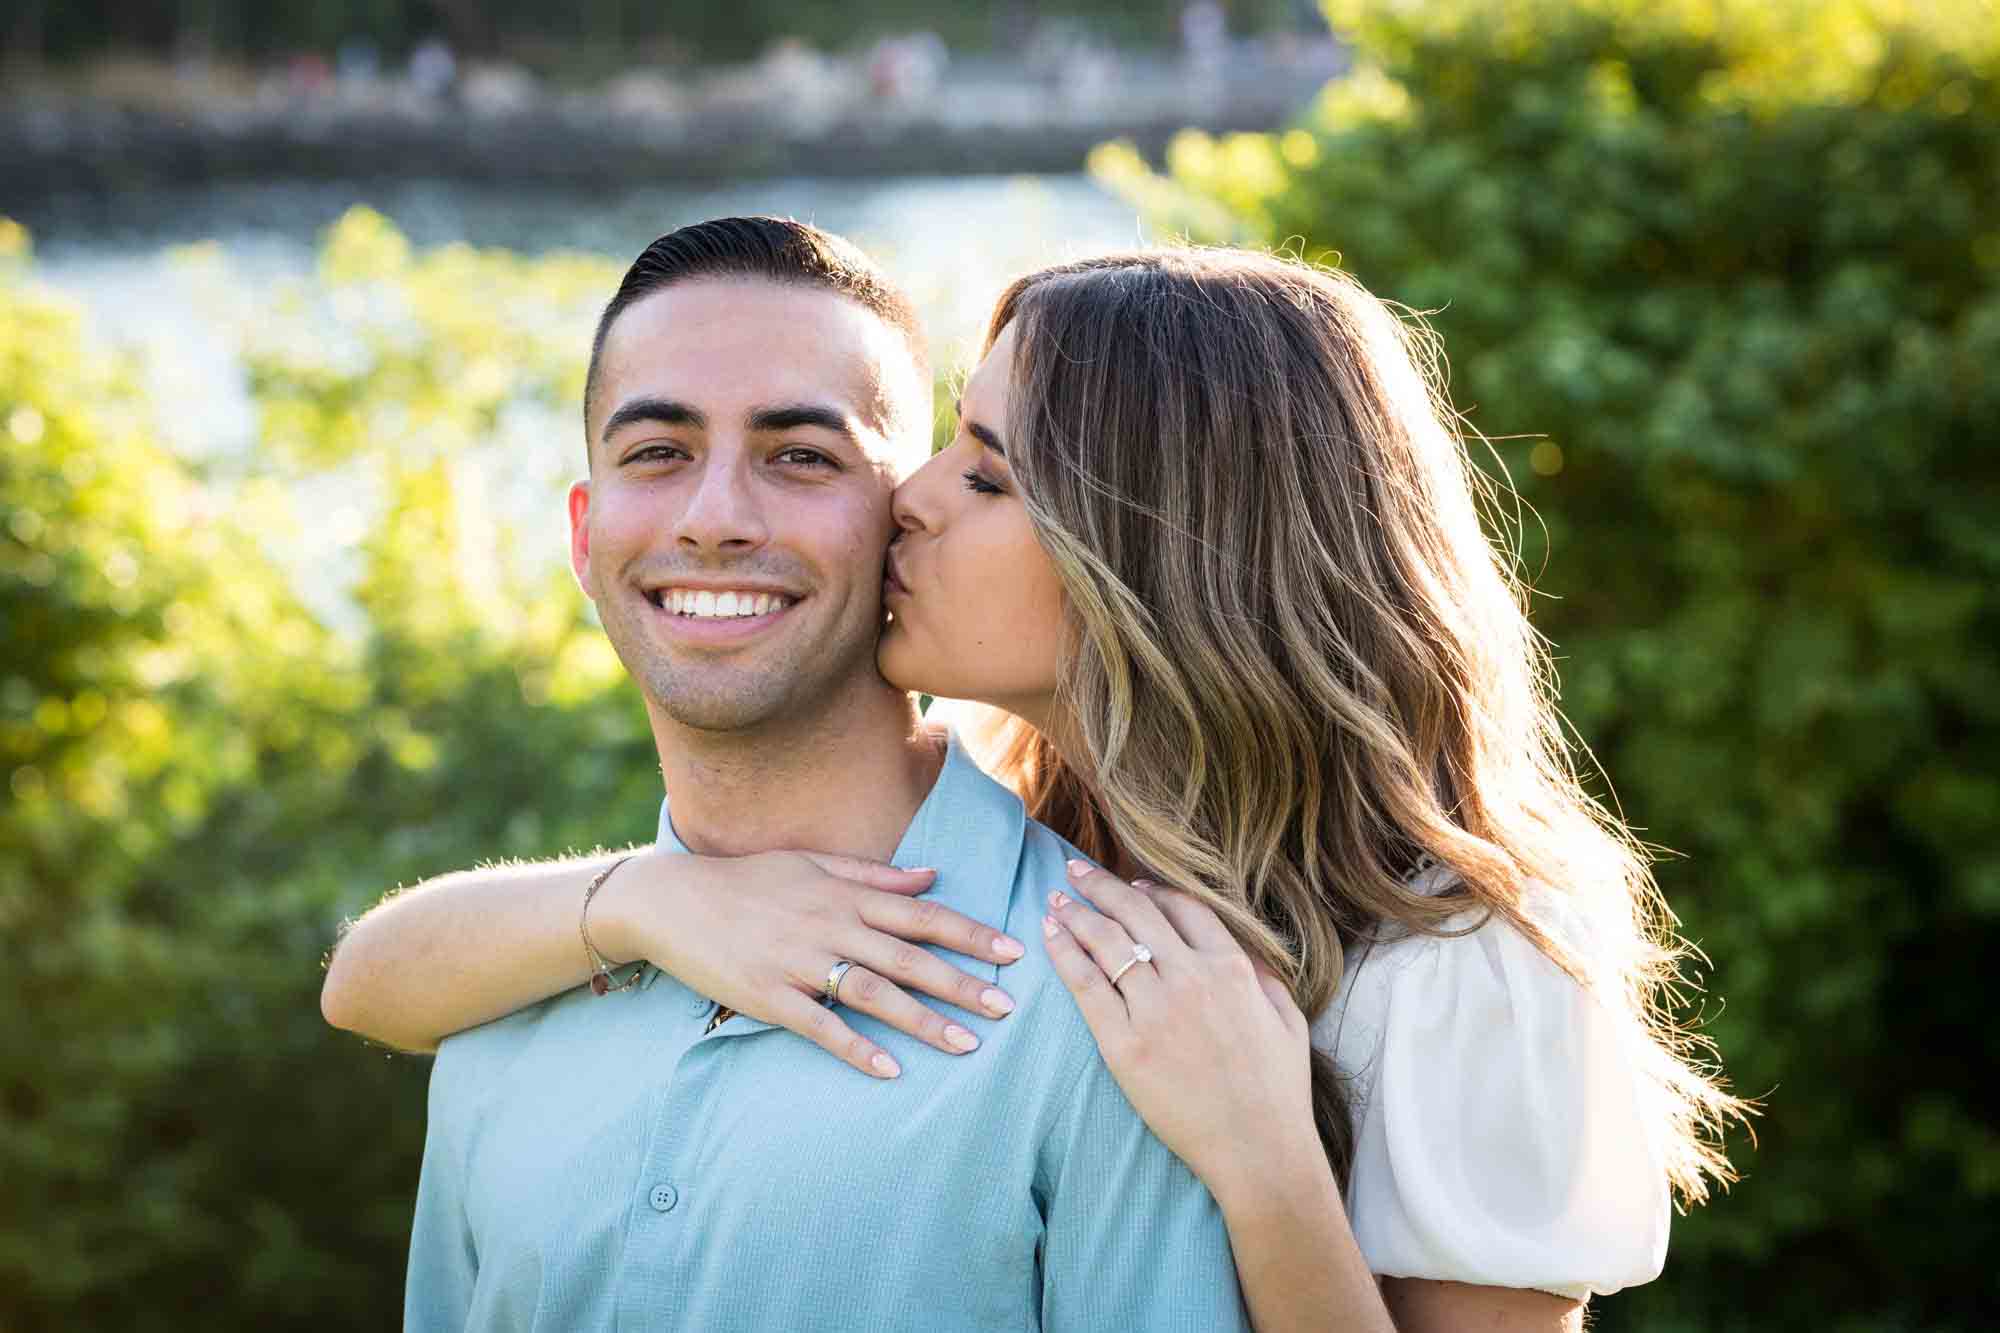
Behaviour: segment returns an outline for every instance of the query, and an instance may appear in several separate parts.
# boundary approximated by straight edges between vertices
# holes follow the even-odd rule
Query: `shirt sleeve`
[[[1362,960],[1345,1002],[1334,1059],[1356,1079],[1356,1142],[1347,1203],[1355,1239],[1374,1274],[1540,1290],[1578,1300],[1653,1280],[1664,1266],[1672,1201],[1633,1028],[1557,967],[1519,930],[1495,918],[1467,936],[1403,939]]]
[[[1403,939],[1364,959],[1350,988],[1336,1061],[1357,1078],[1357,1137],[1348,1201],[1355,1239],[1377,1275],[1535,1289],[1580,1300],[1652,1280],[1663,1267],[1672,1207],[1655,1118],[1632,1026],[1556,966],[1520,931],[1496,918],[1463,937]]]
[[[1205,1187],[1147,1127],[1126,1099],[1091,1043],[1072,1083],[1074,1093],[1044,1145],[1042,1171],[1047,1192],[1041,1265],[1041,1327],[1048,1333],[1116,1328],[1218,1331],[1249,1330],[1221,1210]]]
[[[432,1330],[462,1330],[467,1327],[473,1306],[478,1264],[472,1232],[464,1205],[465,1165],[450,1105],[454,1080],[448,1062],[449,1038],[433,1064],[428,1101],[427,1132],[416,1204],[406,1283],[404,1327],[410,1333],[428,1333]]]

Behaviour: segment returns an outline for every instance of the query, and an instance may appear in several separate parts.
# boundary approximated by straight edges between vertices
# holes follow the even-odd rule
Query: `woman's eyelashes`
[[[976,469],[968,469],[962,473],[967,489],[977,494],[988,495],[996,495],[1005,493],[1003,487],[983,475]]]

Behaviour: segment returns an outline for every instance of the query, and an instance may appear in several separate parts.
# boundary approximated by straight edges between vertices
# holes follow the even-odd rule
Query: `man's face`
[[[879,686],[873,652],[881,621],[882,555],[892,527],[888,503],[901,459],[921,461],[927,441],[929,396],[901,334],[858,303],[822,289],[747,279],[690,280],[654,293],[621,312],[606,337],[588,417],[590,480],[574,485],[569,496],[573,568],[616,650],[655,708],[683,725],[715,731],[743,731],[839,705],[844,689]]]

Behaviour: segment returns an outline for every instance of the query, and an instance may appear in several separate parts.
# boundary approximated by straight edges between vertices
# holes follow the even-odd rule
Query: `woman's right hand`
[[[1012,1011],[1013,1001],[1001,989],[957,969],[918,945],[933,944],[1000,965],[1023,955],[1022,944],[935,901],[916,897],[931,888],[936,873],[823,853],[781,851],[731,858],[652,852],[641,853],[605,880],[590,908],[590,935],[608,957],[644,958],[693,989],[733,1011],[789,1029],[872,1077],[893,1078],[901,1071],[893,1057],[843,1022],[838,1009],[820,1004],[828,971],[840,959],[853,962],[839,985],[839,1005],[866,1013],[947,1053],[964,1054],[978,1045],[973,1033],[911,997],[912,990],[997,1019]]]

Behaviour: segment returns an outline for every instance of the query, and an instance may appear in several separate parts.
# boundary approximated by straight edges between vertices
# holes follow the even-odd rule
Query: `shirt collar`
[[[900,867],[933,867],[938,873],[933,888],[921,897],[936,900],[969,918],[1006,931],[1007,919],[1026,829],[1026,812],[1020,798],[985,773],[968,754],[955,731],[947,731],[947,752],[937,780],[915,813],[891,860]],[[688,850],[673,830],[668,799],[662,800],[655,844],[659,850],[686,854]],[[999,965],[950,952],[949,960],[962,971],[989,981],[997,980]],[[658,971],[648,967],[645,984],[650,986]]]

